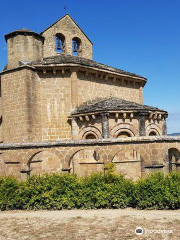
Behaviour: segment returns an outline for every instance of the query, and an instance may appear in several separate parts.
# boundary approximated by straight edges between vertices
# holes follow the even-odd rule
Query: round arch
[[[121,123],[119,124],[118,124],[111,128],[110,132],[110,136],[113,138],[116,138],[124,133],[124,137],[126,135],[127,137],[131,137],[138,136],[139,132],[138,131],[132,124],[126,123]]]
[[[101,139],[102,137],[102,135],[99,129],[93,126],[88,126],[90,127],[84,127],[84,128],[80,130],[79,135],[79,139]],[[89,136],[93,136],[95,138],[86,138]]]
[[[149,132],[149,136],[158,136],[159,135],[157,131],[156,130],[152,130]]]
[[[162,131],[160,127],[157,125],[153,123],[149,124],[146,128],[146,135],[149,136],[155,136],[156,133],[156,137],[157,136],[160,136]],[[150,135],[150,133],[155,133],[154,135]]]
[[[116,132],[116,138],[120,138],[133,137],[134,135],[130,130],[124,129],[120,129],[120,130]]]
[[[174,148],[170,148],[168,151],[169,165],[169,172],[174,171],[179,171],[180,169],[180,151],[178,149]]]
[[[61,33],[56,33],[55,37],[56,45],[55,43],[56,52],[61,53],[65,53],[65,36]]]
[[[79,164],[80,158],[79,154],[83,154],[85,149],[79,149],[75,151],[71,150],[70,151],[67,156],[69,156],[67,160],[69,169],[70,169],[70,173],[74,174],[78,174],[80,166]]]
[[[27,163],[28,171],[27,173],[29,177],[32,174],[36,174],[40,175],[44,173],[60,172],[62,169],[62,159],[60,159],[58,154],[56,154],[56,151],[42,150],[33,154],[29,159]]]
[[[94,133],[90,132],[88,133],[86,133],[85,138],[86,139],[97,139],[97,137]]]
[[[79,54],[81,51],[82,46],[82,42],[80,38],[78,37],[74,37],[72,40],[72,55],[77,56],[79,56]]]

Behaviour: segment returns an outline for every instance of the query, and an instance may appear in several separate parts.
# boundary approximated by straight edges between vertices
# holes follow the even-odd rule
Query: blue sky
[[[139,74],[147,78],[148,82],[145,87],[144,92],[144,103],[149,105],[156,106],[169,112],[168,125],[168,133],[180,132],[180,0],[174,0],[99,0],[66,0],[67,11],[90,38],[94,44],[93,49],[93,60],[100,62],[125,70]],[[27,28],[36,32],[40,32],[64,15],[64,7],[65,0],[15,0],[0,0],[0,7],[1,14],[0,21],[0,69],[2,69],[7,62],[6,43],[4,39],[5,34],[14,30],[22,28]]]

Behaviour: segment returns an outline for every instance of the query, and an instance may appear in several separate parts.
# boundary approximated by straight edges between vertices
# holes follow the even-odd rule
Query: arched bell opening
[[[81,39],[77,37],[76,37],[72,39],[72,55],[75,56],[79,56],[79,55],[81,51]]]
[[[63,34],[59,33],[57,33],[56,36],[56,52],[59,53],[65,53],[65,36]]]

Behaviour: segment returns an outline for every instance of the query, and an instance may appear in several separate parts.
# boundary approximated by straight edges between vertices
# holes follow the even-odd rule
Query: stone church
[[[59,172],[65,172],[84,176],[96,172],[105,173],[107,163],[114,162],[117,172],[134,179],[142,177],[151,172],[158,171],[166,173],[180,169],[180,137],[167,137],[166,126],[167,111],[143,104],[143,89],[147,81],[145,77],[96,62],[92,60],[93,50],[93,44],[89,38],[70,16],[67,14],[40,33],[41,34],[25,29],[16,30],[5,35],[8,51],[7,64],[0,74],[1,91],[0,100],[1,113],[0,124],[0,175],[13,175],[20,179],[27,179],[30,175],[37,174]]]

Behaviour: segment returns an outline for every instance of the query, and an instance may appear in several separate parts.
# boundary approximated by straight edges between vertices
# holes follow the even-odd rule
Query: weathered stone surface
[[[136,179],[149,173],[155,171],[160,171],[166,174],[168,173],[171,165],[171,161],[166,159],[166,155],[169,150],[172,154],[175,148],[179,155],[176,155],[175,164],[177,161],[176,170],[179,170],[180,150],[180,138],[160,137],[135,137],[137,138],[115,139],[88,140],[49,142],[25,143],[18,143],[0,144],[0,167],[0,175],[7,174],[14,175],[20,179],[24,179],[33,174],[40,174],[45,173],[67,171],[71,173],[75,173],[81,176],[88,175],[96,171],[104,173],[106,164],[112,162],[116,165],[117,172],[122,173],[129,177]]]

